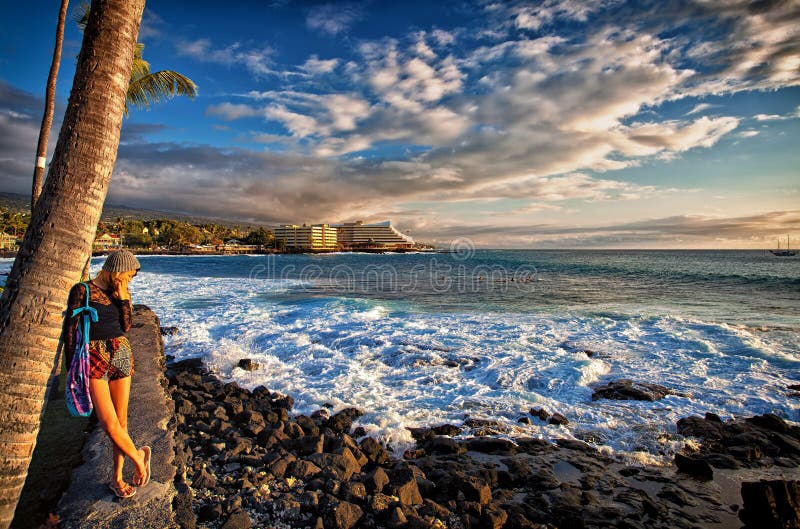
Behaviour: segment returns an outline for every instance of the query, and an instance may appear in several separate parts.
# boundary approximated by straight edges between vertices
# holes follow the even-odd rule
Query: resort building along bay
[[[287,224],[272,228],[276,241],[282,241],[284,248],[305,251],[326,251],[338,249],[345,250],[407,250],[415,248],[415,243],[412,237],[401,232],[388,221],[366,224],[360,221],[350,223],[330,224],[297,225]]]

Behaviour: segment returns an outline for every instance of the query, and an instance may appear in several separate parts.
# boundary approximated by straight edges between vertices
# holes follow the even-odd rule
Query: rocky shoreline
[[[676,467],[638,466],[604,454],[584,442],[561,438],[555,443],[533,438],[509,440],[494,436],[491,423],[484,424],[486,436],[454,438],[463,428],[452,424],[412,430],[418,447],[396,455],[352,424],[362,413],[353,407],[333,413],[324,408],[308,416],[291,414],[293,398],[258,387],[251,391],[222,381],[205,371],[199,358],[170,364],[166,370],[176,410],[176,517],[182,528],[239,529],[254,527],[374,528],[602,528],[799,527],[798,485],[800,462],[800,429],[771,414],[724,423],[712,414],[684,419],[677,424],[681,433],[698,439],[697,452],[676,455]]]

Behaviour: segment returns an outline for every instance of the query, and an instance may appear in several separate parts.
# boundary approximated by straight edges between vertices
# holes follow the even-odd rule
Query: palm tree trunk
[[[92,4],[67,108],[47,178],[0,300],[0,456],[0,529],[6,529],[11,522],[35,444],[47,381],[53,369],[61,319],[69,288],[79,277],[85,261],[89,255],[116,158],[133,53],[145,0],[95,0]]]
[[[62,0],[58,21],[54,51],[46,89],[45,112],[42,120],[37,147],[37,158],[33,176],[31,206],[32,211],[41,192],[42,182],[45,169],[47,145],[53,118],[56,93],[56,87],[61,55],[65,21],[69,0]]]

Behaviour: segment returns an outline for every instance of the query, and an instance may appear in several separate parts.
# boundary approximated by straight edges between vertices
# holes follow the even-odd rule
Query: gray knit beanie
[[[142,267],[134,254],[128,250],[122,249],[109,254],[101,269],[110,272],[126,272],[136,270]]]

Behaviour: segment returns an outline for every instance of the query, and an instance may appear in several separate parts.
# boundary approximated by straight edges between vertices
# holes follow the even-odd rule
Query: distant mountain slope
[[[137,220],[170,219],[193,224],[215,224],[227,226],[265,226],[265,223],[257,223],[191,215],[139,208],[132,208],[124,206],[109,204],[105,204],[101,218],[104,221],[112,221],[120,217],[126,220]],[[30,197],[21,194],[0,192],[0,206],[16,212],[29,212]]]

